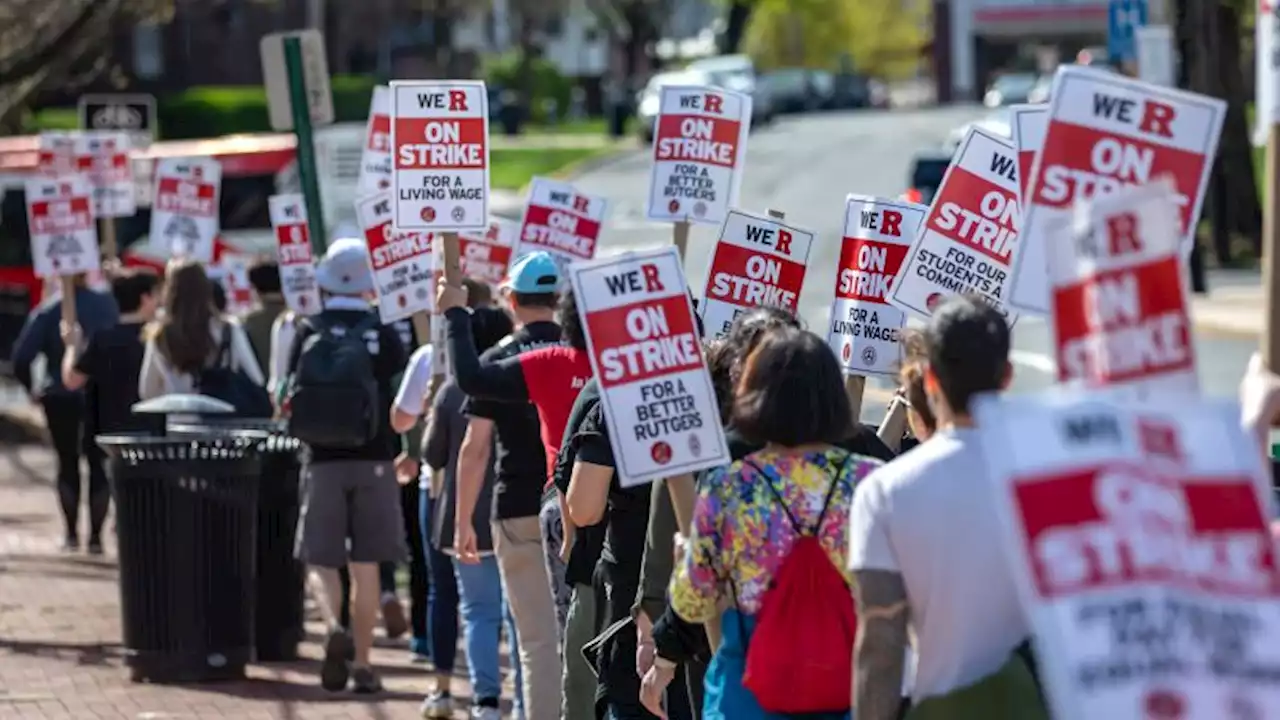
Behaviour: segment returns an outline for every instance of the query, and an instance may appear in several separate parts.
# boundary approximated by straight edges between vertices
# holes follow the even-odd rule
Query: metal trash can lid
[[[233,461],[256,455],[265,437],[242,437],[223,435],[205,435],[197,437],[159,437],[141,433],[115,433],[96,436],[95,440],[109,457],[122,458],[132,462],[160,462],[174,460],[192,460]]]
[[[199,415],[228,415],[235,412],[235,407],[227,402],[211,397],[195,394],[170,394],[138,402],[131,407],[132,413],[147,415],[174,415],[178,414]]]
[[[255,441],[264,441],[272,435],[269,431],[255,428],[241,427],[231,424],[215,424],[207,423],[202,419],[197,421],[187,422],[169,422],[166,426],[166,436],[177,439],[192,440],[223,438],[242,438]]]

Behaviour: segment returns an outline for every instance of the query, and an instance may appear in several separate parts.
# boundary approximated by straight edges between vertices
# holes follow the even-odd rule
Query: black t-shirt
[[[554,482],[561,494],[568,492],[573,466],[578,454],[574,439],[592,410],[598,407],[600,400],[599,385],[593,377],[581,390],[570,413],[554,470]],[[566,567],[566,581],[570,586],[581,585],[591,585],[595,566],[600,556],[606,532],[606,524],[603,520],[595,525],[575,529],[574,540]]]
[[[353,460],[392,460],[400,453],[400,441],[388,422],[396,388],[393,381],[407,364],[407,353],[400,334],[394,327],[377,322],[376,326],[366,331],[364,340],[373,360],[373,370],[378,392],[378,406],[377,410],[378,430],[372,441],[363,447],[354,449],[341,449],[318,447],[309,447],[309,461],[314,462]],[[323,323],[341,325],[351,329],[375,310],[343,309],[324,309],[317,318]],[[287,366],[291,373],[297,368],[304,341],[317,331],[308,317],[298,323]]]
[[[138,384],[145,346],[141,336],[143,323],[122,323],[96,332],[90,336],[83,352],[77,359],[75,370],[89,378],[86,388],[86,437],[91,438],[95,434],[147,429],[146,420],[131,413],[131,407],[139,401]]]
[[[469,398],[462,411],[472,417],[492,420],[495,430],[495,479],[492,518],[507,519],[538,516],[546,479],[546,458],[540,434],[540,425],[536,409],[529,402],[506,402],[480,398]],[[482,355],[481,362],[495,362],[527,351],[561,343],[561,329],[553,322],[538,322],[525,325]]]

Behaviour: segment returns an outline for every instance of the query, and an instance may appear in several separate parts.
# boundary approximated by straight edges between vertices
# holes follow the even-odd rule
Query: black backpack
[[[310,445],[327,448],[352,449],[364,447],[376,437],[380,426],[378,391],[373,359],[366,345],[365,334],[379,326],[378,318],[370,314],[351,327],[313,317],[305,320],[314,330],[305,340],[290,378],[286,395],[289,434]]]
[[[271,418],[274,412],[269,393],[240,369],[234,367],[231,345],[232,328],[228,324],[224,326],[218,355],[213,365],[200,371],[194,378],[195,392],[226,402],[235,408],[234,417],[249,418]]]

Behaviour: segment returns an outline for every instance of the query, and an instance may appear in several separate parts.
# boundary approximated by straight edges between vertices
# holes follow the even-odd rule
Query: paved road
[[[758,130],[751,139],[739,206],[759,212],[770,208],[784,211],[789,219],[818,233],[819,241],[812,252],[810,268],[832,268],[838,260],[838,241],[846,193],[895,196],[905,188],[910,160],[916,151],[937,145],[953,127],[982,115],[978,107],[955,107],[892,112],[858,111],[783,119],[774,126]],[[644,221],[644,208],[649,155],[638,150],[580,177],[574,182],[583,189],[608,196],[613,203],[601,250],[602,254],[670,243],[670,226]],[[1203,382],[1210,394],[1232,395],[1255,341],[1197,332]],[[1025,319],[1015,327],[1015,390],[1026,391],[1047,387],[1053,381],[1048,327],[1039,319]],[[687,270],[696,295],[700,293],[716,231],[713,226],[695,225],[691,233]],[[802,315],[812,328],[824,328],[833,291],[826,280],[807,284],[800,301]],[[867,402],[863,420],[876,421],[882,412],[879,402]],[[887,383],[872,381],[872,387],[887,388]]]

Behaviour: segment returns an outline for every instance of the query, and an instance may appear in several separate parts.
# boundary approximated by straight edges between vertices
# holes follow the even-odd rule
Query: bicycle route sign
[[[80,129],[128,132],[134,140],[134,147],[146,147],[155,139],[157,132],[157,114],[155,97],[147,94],[92,94],[81,96],[78,107]]]

